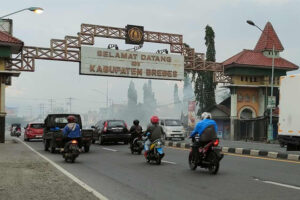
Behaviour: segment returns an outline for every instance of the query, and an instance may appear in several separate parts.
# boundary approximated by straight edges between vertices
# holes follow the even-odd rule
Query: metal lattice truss
[[[94,45],[95,37],[100,37],[117,39],[121,39],[125,40],[126,30],[125,28],[120,28],[87,24],[81,24],[81,29],[77,36],[65,36],[65,39],[51,39],[50,44],[50,48],[33,47],[29,46],[24,46],[22,50],[19,54],[7,61],[6,70],[25,71],[33,72],[35,69],[35,59],[56,60],[61,61],[80,62],[80,49],[81,45]],[[178,34],[163,33],[161,32],[144,31],[144,42],[161,43],[170,45],[170,53],[178,53],[184,55],[185,69],[187,71],[197,71],[201,70],[208,71],[215,71],[215,82],[226,82],[231,81],[229,77],[224,76],[222,63],[208,62],[205,59],[205,55],[200,53],[195,53],[194,49],[189,47],[183,43],[183,36]]]

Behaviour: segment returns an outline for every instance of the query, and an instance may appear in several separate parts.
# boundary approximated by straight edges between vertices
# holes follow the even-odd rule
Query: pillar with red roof
[[[6,71],[5,67],[12,54],[16,54],[20,52],[22,50],[23,46],[23,42],[20,40],[16,38],[11,35],[11,29],[6,30],[1,30],[0,33],[0,143],[4,143],[5,141],[5,118],[6,114],[5,109],[5,87],[11,84],[11,77],[14,76],[19,76],[20,72],[10,71]]]

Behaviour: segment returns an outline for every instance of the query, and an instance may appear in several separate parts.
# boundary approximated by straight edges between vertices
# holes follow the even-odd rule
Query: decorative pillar
[[[235,126],[235,122],[237,119],[238,118],[237,113],[237,95],[236,90],[235,88],[231,88],[231,107],[230,124],[230,140],[234,140],[235,138],[235,131],[236,133]]]
[[[265,97],[264,88],[259,88],[258,94],[258,98],[259,108],[257,115],[258,113],[258,117],[264,116],[265,108]]]

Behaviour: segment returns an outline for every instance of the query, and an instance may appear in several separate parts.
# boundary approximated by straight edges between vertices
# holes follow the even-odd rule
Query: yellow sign
[[[136,27],[131,28],[129,31],[128,29],[128,33],[129,39],[135,42],[140,42],[143,38],[143,32],[139,29]]]

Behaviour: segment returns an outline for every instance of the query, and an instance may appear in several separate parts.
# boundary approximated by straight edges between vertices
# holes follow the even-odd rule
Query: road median
[[[219,149],[220,147],[222,153],[230,153],[234,154],[245,155],[254,156],[271,158],[275,159],[279,159],[296,161],[300,161],[300,155],[296,154],[292,154],[280,152],[276,152],[267,150],[262,150],[254,149],[239,147],[235,147],[219,146]],[[172,141],[164,141],[164,145],[168,147],[173,147],[185,149],[190,149],[191,144],[189,143],[178,142]]]

